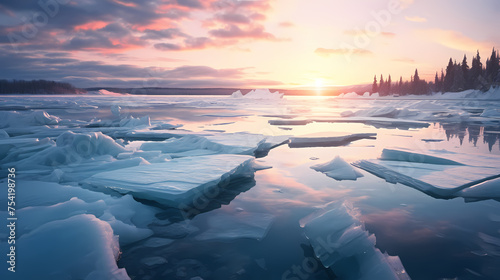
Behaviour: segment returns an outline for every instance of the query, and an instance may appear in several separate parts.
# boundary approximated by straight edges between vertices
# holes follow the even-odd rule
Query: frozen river
[[[76,279],[274,279],[498,279],[500,266],[500,101],[469,99],[441,99],[294,97],[256,99],[219,96],[87,96],[0,96],[0,165],[4,175],[13,166],[16,170],[17,259],[18,270],[13,279],[49,279]],[[2,219],[6,220],[7,193],[3,191],[0,201]],[[7,253],[7,231],[2,230],[0,248]],[[49,247],[54,258],[44,258]]]

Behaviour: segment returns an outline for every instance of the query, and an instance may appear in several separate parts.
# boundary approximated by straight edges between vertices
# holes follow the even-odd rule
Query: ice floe
[[[343,136],[331,137],[290,137],[289,147],[293,148],[314,147],[327,147],[342,146],[347,145],[352,142],[363,139],[375,139],[377,133],[359,133],[357,134],[352,134]]]
[[[250,156],[240,155],[209,155],[203,156],[178,158],[162,163],[157,163],[130,168],[125,168],[112,171],[99,173],[85,180],[84,183],[100,189],[111,189],[123,194],[131,194],[137,198],[154,201],[164,205],[182,208],[186,208],[195,203],[197,199],[215,196],[214,194],[219,192],[233,179],[240,177],[252,177],[255,171],[254,158]]]
[[[491,180],[500,176],[500,171],[497,166],[500,158],[493,156],[485,156],[479,159],[473,155],[459,155],[451,153],[445,153],[460,160],[461,162],[441,157],[399,150],[384,149],[381,156],[378,160],[363,160],[352,163],[353,165],[386,180],[388,183],[400,183],[414,188],[434,197],[448,199],[462,196],[468,201],[491,199],[498,199],[498,194],[495,190],[495,186],[498,185],[498,180]],[[446,154],[441,151],[437,151],[438,154]]]
[[[345,160],[338,156],[336,156],[333,160],[328,162],[311,166],[311,168],[326,175],[339,181],[342,180],[355,180],[360,177],[363,177],[363,175],[351,165],[345,161]]]
[[[326,268],[330,268],[339,279],[350,279],[355,280],[366,279],[403,280],[410,279],[399,257],[395,256],[390,256],[386,253],[383,253],[375,247],[376,239],[374,235],[369,233],[364,227],[364,225],[359,219],[360,214],[349,202],[342,203],[331,203],[307,217],[301,220],[301,226],[313,249],[316,256]]]

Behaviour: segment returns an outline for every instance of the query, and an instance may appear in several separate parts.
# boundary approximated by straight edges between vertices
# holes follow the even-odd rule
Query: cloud
[[[316,54],[321,56],[340,55],[361,55],[359,56],[365,55],[369,55],[374,54],[370,51],[365,49],[355,48],[351,49],[347,48],[339,49],[333,49],[317,48],[315,51]]]
[[[166,51],[171,51],[194,50],[203,49],[205,48],[217,45],[213,40],[207,37],[188,37],[190,38],[186,38],[182,44],[164,43],[158,43],[154,45],[155,48],[159,50]]]
[[[137,86],[144,86],[150,78],[159,82],[160,86],[176,86],[180,87],[199,86],[241,86],[253,82],[244,78],[247,74],[247,68],[226,68],[218,69],[201,65],[187,65],[171,68],[153,67],[140,67],[128,64],[106,64],[99,61],[82,61],[67,57],[67,53],[53,53],[29,55],[17,54],[7,54],[3,51],[0,55],[2,65],[3,79],[45,79],[72,82],[77,86],[84,87],[119,85],[133,84]],[[267,81],[266,84],[280,84],[275,81]]]
[[[275,36],[265,31],[263,26],[259,25],[248,27],[250,28],[243,29],[236,25],[228,25],[223,28],[219,29],[209,30],[209,34],[215,37],[222,38],[246,38],[259,39],[272,40],[276,40]]]
[[[427,21],[427,18],[416,16],[411,17],[407,16],[405,16],[405,18],[407,21],[416,22],[420,22],[418,23],[425,22]]]
[[[396,59],[392,59],[392,61],[397,62],[412,64],[416,63],[415,62],[415,60],[410,58],[394,58]]]
[[[482,41],[478,41],[471,38],[467,36],[460,32],[454,30],[434,29],[426,29],[424,30],[417,30],[416,34],[423,39],[430,40],[447,47],[453,49],[468,52],[474,52],[477,50],[489,50],[493,46],[498,45],[494,42]]]
[[[280,22],[279,25],[281,27],[287,28],[292,27],[296,26],[295,25],[294,23],[287,21],[283,22]]]

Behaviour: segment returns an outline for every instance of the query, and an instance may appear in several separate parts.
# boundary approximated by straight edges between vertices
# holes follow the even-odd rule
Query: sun
[[[323,79],[319,78],[318,77],[315,81],[315,85],[317,89],[321,89],[324,85],[324,83]]]

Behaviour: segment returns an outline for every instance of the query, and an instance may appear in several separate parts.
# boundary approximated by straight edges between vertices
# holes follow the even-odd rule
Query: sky
[[[0,79],[43,79],[67,82],[79,87],[174,87],[197,88],[223,87],[240,88],[294,88],[335,86],[372,83],[374,75],[409,80],[417,67],[421,78],[432,80],[435,73],[446,66],[450,57],[460,62],[466,54],[470,64],[471,58],[479,49],[483,64],[493,48],[500,48],[500,16],[500,0],[368,0],[253,0],[136,0],[1,0],[0,5]]]

